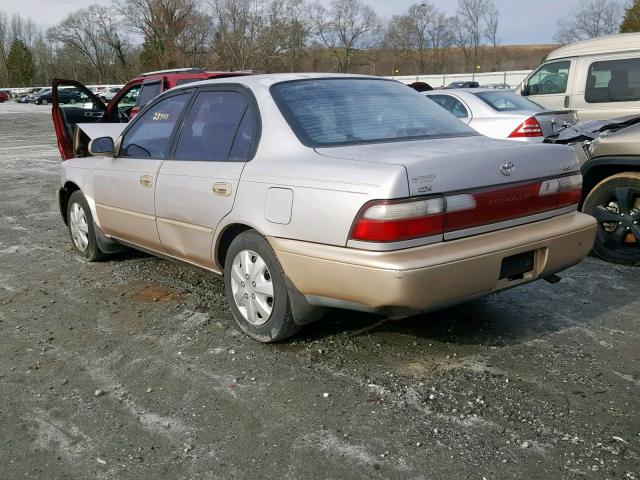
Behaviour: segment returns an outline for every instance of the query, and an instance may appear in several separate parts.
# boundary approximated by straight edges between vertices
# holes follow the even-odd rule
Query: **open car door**
[[[106,105],[86,87],[78,82],[71,80],[54,79],[52,87],[52,112],[54,125],[58,142],[58,148],[64,160],[88,155],[86,149],[90,139],[86,134],[76,128],[76,124],[100,123],[106,111]]]

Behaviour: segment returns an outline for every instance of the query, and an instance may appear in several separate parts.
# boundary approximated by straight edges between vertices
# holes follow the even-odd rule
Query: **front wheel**
[[[640,265],[640,172],[626,172],[609,177],[602,181],[593,188],[585,200],[583,207],[584,212],[595,217],[599,227],[594,246],[594,252],[600,257],[610,262],[628,265]]]
[[[48,100],[46,99],[42,99],[40,103],[42,105],[46,105],[48,104]]]
[[[97,261],[105,257],[105,254],[100,250],[96,239],[95,230],[91,213],[89,206],[84,196],[81,191],[77,190],[70,196],[67,207],[67,222],[70,235],[74,248],[79,255],[89,261]]]
[[[273,250],[267,241],[255,231],[249,230],[237,236],[232,242],[226,255],[224,273],[225,292],[237,325],[246,334],[256,340],[265,343],[281,341],[294,335],[300,328],[294,321],[288,297],[284,272]]]

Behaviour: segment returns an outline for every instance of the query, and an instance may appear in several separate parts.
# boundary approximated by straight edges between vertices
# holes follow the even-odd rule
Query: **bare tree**
[[[412,20],[413,26],[413,33],[414,41],[418,56],[417,63],[417,74],[425,73],[425,52],[429,45],[429,30],[431,26],[431,20],[435,13],[435,7],[426,0],[420,4],[415,4],[409,8],[408,15]]]
[[[483,16],[484,23],[483,36],[493,48],[494,60],[494,69],[497,69],[498,60],[497,55],[498,36],[499,16],[499,10],[493,2],[489,2]]]
[[[198,6],[195,0],[116,0],[117,7],[127,25],[144,38],[143,49],[143,56],[147,67],[168,68],[179,66],[180,61],[177,40],[194,21],[194,16],[198,15]]]
[[[570,19],[561,19],[558,23],[558,31],[555,36],[554,39],[561,43],[572,43],[578,41],[618,32],[621,24],[624,13],[624,9],[618,2],[609,0],[605,1],[601,0],[581,0],[575,5]]]
[[[8,46],[9,34],[8,17],[4,12],[0,11],[0,85],[8,85],[8,73],[6,67],[6,63],[8,52]]]
[[[295,71],[301,59],[306,55],[307,43],[312,31],[311,21],[304,0],[277,0],[276,3],[281,3],[281,14],[284,39],[284,54],[290,71]]]
[[[450,22],[447,16],[443,13],[436,10],[431,18],[428,33],[430,38],[431,46],[433,52],[432,59],[433,57],[432,69],[433,73],[440,73],[443,63],[443,59],[441,56],[441,50],[451,45],[453,42]]]
[[[458,0],[458,9],[456,14],[457,22],[457,29],[466,31],[466,35],[472,54],[474,72],[477,66],[478,50],[482,40],[485,27],[485,14],[492,5],[491,0]]]
[[[205,65],[211,52],[214,33],[213,17],[203,13],[195,13],[191,20],[191,25],[180,33],[176,39],[176,43],[178,47],[180,61],[180,65],[196,67]]]
[[[393,57],[392,74],[395,74],[397,68],[400,63],[411,57],[414,49],[413,28],[413,20],[407,15],[396,15],[391,18],[386,29],[384,40],[385,46],[393,52]]]
[[[17,39],[22,41],[29,46],[31,45],[35,34],[38,29],[30,17],[24,18],[19,14],[13,14],[10,23],[10,42]]]
[[[463,55],[466,70],[470,67],[471,49],[472,41],[471,36],[464,22],[457,16],[449,18],[449,29],[451,33],[451,40],[453,45],[460,49]]]
[[[95,73],[95,77],[98,82],[106,80],[113,71],[112,64],[114,56],[112,45],[118,41],[106,36],[116,34],[109,18],[110,12],[102,6],[94,5],[87,8],[79,10],[69,15],[57,26],[49,29],[47,36],[51,42],[55,42],[73,53],[83,63]]]
[[[361,48],[366,48],[369,35],[378,30],[380,23],[378,18],[374,11],[360,0],[333,0],[329,10],[317,2],[312,7],[312,21],[315,33],[320,41],[332,54],[336,62],[337,69],[341,72],[347,72],[350,68],[355,52]]]
[[[216,31],[214,42],[214,47],[223,65],[233,70],[243,70],[261,68],[268,68],[273,61],[283,55],[287,47],[287,37],[285,29],[286,20],[283,16],[284,3],[265,0],[213,0],[211,5]]]

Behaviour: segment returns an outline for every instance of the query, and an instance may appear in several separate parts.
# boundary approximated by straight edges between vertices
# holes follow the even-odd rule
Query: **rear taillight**
[[[509,136],[509,138],[519,138],[538,137],[542,137],[543,135],[541,127],[539,123],[535,117],[529,117],[512,132]]]
[[[505,187],[484,189],[472,192],[413,200],[391,201],[373,201],[364,206],[355,221],[350,239],[375,242],[394,242],[437,235],[511,220],[554,210],[577,204],[581,198],[582,177],[579,173],[545,180],[518,184]]]
[[[557,204],[556,208],[561,208],[574,205],[580,202],[582,194],[582,178],[581,174],[576,174],[543,181],[540,188],[540,197],[551,196],[556,199]]]
[[[407,240],[435,235],[441,235],[444,230],[444,201],[441,197],[407,201],[376,201],[365,205],[361,211],[352,229],[351,238],[355,240],[382,242],[390,242]]]

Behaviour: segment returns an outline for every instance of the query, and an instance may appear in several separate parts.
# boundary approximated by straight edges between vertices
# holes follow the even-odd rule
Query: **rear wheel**
[[[640,173],[634,172],[625,172],[607,178],[594,187],[585,200],[583,207],[583,211],[595,217],[598,222],[599,229],[594,246],[594,252],[600,257],[611,262],[627,265],[640,265]]]
[[[239,235],[232,241],[226,256],[224,274],[225,292],[237,325],[244,333],[258,341],[266,343],[280,341],[292,336],[301,328],[294,322],[287,291],[284,272],[276,256],[268,242],[255,231],[250,230]]]
[[[97,261],[105,257],[105,254],[100,250],[96,239],[94,226],[91,212],[85,197],[79,190],[72,193],[68,201],[67,210],[68,227],[73,246],[77,253],[82,257],[89,261]]]
[[[47,105],[48,104],[48,100],[45,98],[46,99],[42,99],[40,103],[43,105]]]

